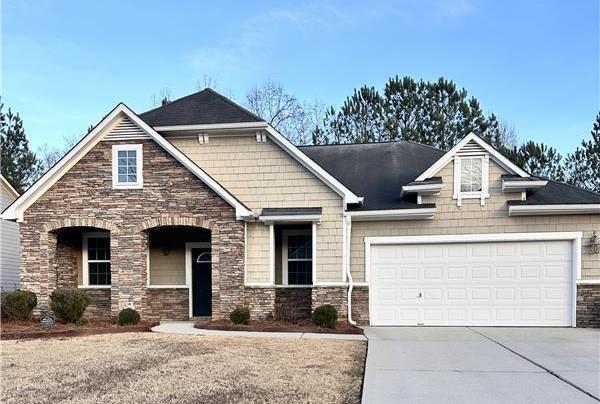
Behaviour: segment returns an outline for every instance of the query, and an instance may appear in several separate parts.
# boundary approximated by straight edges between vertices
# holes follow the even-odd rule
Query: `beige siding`
[[[168,139],[233,194],[257,213],[266,207],[323,207],[322,221],[317,227],[317,282],[338,282],[342,280],[342,198],[272,142],[257,142],[255,136],[229,136],[227,137],[210,137],[209,144],[199,144],[196,138],[182,138]],[[248,224],[247,257],[247,281],[252,282],[269,282],[269,227],[259,223]]]
[[[351,242],[351,271],[355,281],[364,281],[364,237],[387,236],[406,236],[491,233],[540,232],[555,232],[580,231],[584,233],[582,257],[582,278],[587,279],[600,279],[600,254],[590,254],[588,245],[593,230],[600,230],[600,215],[508,217],[507,200],[520,200],[520,194],[502,194],[500,176],[505,172],[497,165],[490,160],[490,198],[486,200],[485,206],[480,206],[479,199],[467,199],[462,201],[462,207],[457,207],[453,197],[453,162],[450,163],[437,174],[442,177],[445,187],[439,196],[429,198],[423,202],[436,202],[437,211],[433,220],[378,222],[353,222]]]
[[[185,248],[175,248],[170,250],[168,255],[165,255],[163,250],[159,248],[152,248],[150,251],[150,285],[185,285]]]
[[[14,289],[18,287],[20,283],[19,274],[19,265],[20,261],[19,250],[19,224],[15,222],[0,220],[0,289]],[[0,181],[0,212],[3,210],[15,200],[15,197],[11,190],[7,187],[3,181]]]

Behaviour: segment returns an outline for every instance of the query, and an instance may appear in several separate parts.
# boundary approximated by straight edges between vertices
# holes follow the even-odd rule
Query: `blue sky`
[[[152,96],[167,87],[174,98],[193,92],[206,75],[213,78],[220,92],[241,101],[248,89],[269,79],[280,82],[299,99],[339,105],[354,88],[366,84],[382,88],[388,77],[398,74],[433,80],[440,76],[451,79],[478,98],[486,112],[494,112],[515,126],[521,141],[532,139],[553,145],[566,154],[588,135],[599,106],[599,8],[597,0],[557,1],[506,1],[446,0],[403,1],[278,2],[138,1],[96,1],[4,0],[2,6],[2,95],[4,103],[20,113],[34,148],[45,142],[61,144],[63,137],[81,134],[121,100],[140,113],[153,107]]]

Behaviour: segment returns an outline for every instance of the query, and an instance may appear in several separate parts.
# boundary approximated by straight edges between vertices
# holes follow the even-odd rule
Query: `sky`
[[[434,80],[441,76],[454,81],[478,99],[486,113],[495,113],[514,127],[521,141],[532,140],[552,145],[565,155],[588,137],[599,108],[599,36],[599,0],[547,1],[448,0],[352,1],[256,1],[101,1],[3,0],[1,7],[1,35],[2,53],[1,88],[2,102],[21,115],[32,146],[63,144],[65,137],[81,136],[89,125],[96,123],[121,100],[139,113],[154,107],[153,100],[167,88],[173,100],[203,88],[207,77],[216,85],[216,90],[241,102],[249,89],[268,80],[279,82],[299,100],[337,106],[357,88],[365,84],[382,90],[388,78],[395,75]]]

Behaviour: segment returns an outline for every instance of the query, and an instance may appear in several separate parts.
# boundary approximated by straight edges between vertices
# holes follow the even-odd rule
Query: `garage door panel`
[[[400,245],[372,246],[371,256],[378,258],[371,261],[371,317],[373,325],[424,325],[537,326],[567,326],[571,324],[572,286],[571,242],[566,241],[549,242],[461,243],[421,245]]]

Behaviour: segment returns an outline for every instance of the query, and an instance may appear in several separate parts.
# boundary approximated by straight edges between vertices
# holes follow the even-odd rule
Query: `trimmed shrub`
[[[50,296],[51,302],[51,309],[58,318],[68,323],[81,323],[84,312],[90,301],[89,296],[86,291],[75,288],[60,288],[53,291]]]
[[[250,316],[250,312],[248,308],[244,307],[240,307],[235,309],[230,313],[230,320],[235,324],[248,324],[248,323]]]
[[[314,324],[321,327],[330,328],[335,328],[335,324],[337,320],[337,310],[331,305],[328,304],[317,307],[312,314],[312,320]]]
[[[121,326],[126,325],[133,325],[138,324],[140,320],[140,316],[138,312],[131,308],[125,308],[119,312],[117,319],[117,324]]]
[[[33,310],[37,304],[37,298],[35,293],[25,290],[17,290],[3,294],[1,300],[1,314],[2,318],[9,321],[24,320],[30,320],[32,315]]]

